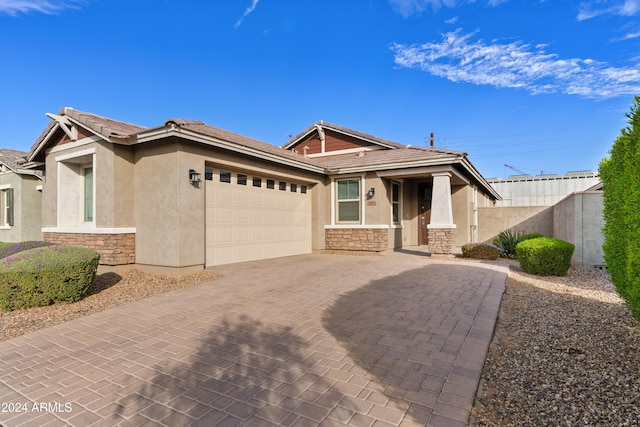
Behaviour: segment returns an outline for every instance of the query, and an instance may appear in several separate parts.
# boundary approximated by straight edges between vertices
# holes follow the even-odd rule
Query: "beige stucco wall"
[[[287,178],[298,183],[307,185],[314,201],[327,200],[328,180],[315,174],[217,149],[204,145],[172,139],[137,146],[134,156],[134,178],[136,238],[136,262],[140,264],[185,267],[205,264],[205,197],[204,182],[197,186],[190,184],[188,174],[190,169],[196,170],[204,180],[205,164],[261,176]],[[313,216],[311,223],[314,246],[324,245],[324,222],[328,212],[321,208]]]
[[[532,207],[479,207],[478,213],[479,218],[478,237],[479,242],[491,241],[502,231],[509,229],[514,228],[525,233],[540,233],[546,236],[553,236],[553,208],[546,206],[534,206]]]
[[[34,176],[17,174],[11,171],[0,173],[0,185],[8,185],[13,188],[14,206],[14,225],[8,228],[0,228],[0,242],[18,242],[32,240],[41,240],[42,236],[41,229],[41,193],[35,188],[43,182],[38,178]]]
[[[590,268],[605,265],[602,247],[605,239],[602,230],[604,226],[603,207],[603,192],[584,192],[582,193],[575,193],[563,199],[555,205],[553,214],[554,220],[553,236],[560,239],[573,243],[575,247],[572,263],[575,267],[584,268]]]
[[[470,228],[472,220],[471,204],[472,200],[472,188],[469,186],[464,186],[458,185],[451,188],[452,194],[452,202],[453,220],[456,227],[453,234],[453,242],[454,246],[459,247],[467,243],[471,240],[470,232]]]
[[[71,156],[95,149],[94,162],[94,171],[95,191],[94,195],[95,213],[94,223],[96,228],[134,227],[133,206],[131,202],[133,185],[131,155],[127,158],[114,154],[115,147],[111,144],[98,142],[90,142],[79,146],[69,145],[70,149],[65,149],[64,145],[56,147],[55,151],[46,155],[46,177],[43,184],[42,203],[42,227],[48,228],[65,227],[82,227],[80,217],[82,202],[81,191],[66,191],[65,184],[59,189],[58,180],[62,174],[68,174],[79,173],[80,165],[76,165],[73,158],[58,162],[56,158]],[[77,217],[69,222],[68,218],[58,219],[58,201],[67,206],[72,205],[77,206]]]

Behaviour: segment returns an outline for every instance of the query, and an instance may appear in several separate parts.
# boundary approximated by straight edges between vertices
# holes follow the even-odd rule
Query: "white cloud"
[[[39,12],[49,14],[55,14],[62,10],[71,8],[74,9],[78,8],[79,0],[63,1],[35,0],[0,0],[0,13],[3,13],[14,16],[20,13]]]
[[[444,7],[453,8],[461,4],[469,3],[473,3],[477,0],[389,0],[389,2],[394,9],[406,18],[412,15],[418,15],[429,9],[436,11]],[[491,6],[496,6],[506,2],[509,0],[487,0],[487,3]]]
[[[634,16],[640,14],[640,0],[626,0],[622,1],[618,0],[606,0],[604,1],[596,1],[595,4],[585,2],[580,4],[579,10],[577,18],[580,21],[591,19],[600,16],[605,15]]]
[[[242,17],[235,23],[234,28],[238,28],[242,23],[245,18],[255,10],[259,2],[259,0],[252,0],[252,2],[250,6],[246,9]]]
[[[563,59],[554,54],[546,53],[543,49],[544,45],[533,46],[517,42],[502,44],[496,42],[486,43],[481,40],[472,40],[476,33],[463,34],[460,29],[443,35],[443,40],[438,43],[428,43],[420,45],[410,45],[394,44],[391,48],[395,55],[395,63],[404,68],[416,68],[451,81],[506,88],[518,88],[526,90],[533,94],[548,93],[560,93],[577,95],[592,98],[604,98],[640,94],[640,67],[634,66],[617,68],[592,59],[581,59],[575,58]]]

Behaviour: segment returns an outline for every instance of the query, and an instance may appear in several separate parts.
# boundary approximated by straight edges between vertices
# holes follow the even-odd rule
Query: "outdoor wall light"
[[[192,184],[197,184],[201,182],[200,173],[193,169],[190,169],[189,172],[189,179]]]
[[[375,187],[374,189],[373,187],[368,190],[368,196],[369,198],[373,198],[375,194]]]

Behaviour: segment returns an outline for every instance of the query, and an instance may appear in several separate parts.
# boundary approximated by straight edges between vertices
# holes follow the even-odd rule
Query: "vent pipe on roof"
[[[434,132],[431,132],[430,135],[430,147],[434,147]]]

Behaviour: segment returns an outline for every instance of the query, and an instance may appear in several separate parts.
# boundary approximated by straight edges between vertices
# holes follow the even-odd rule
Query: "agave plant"
[[[497,246],[502,249],[501,257],[514,258],[516,257],[516,251],[515,249],[517,244],[522,241],[524,237],[524,233],[516,230],[508,229],[500,232],[493,242]]]

